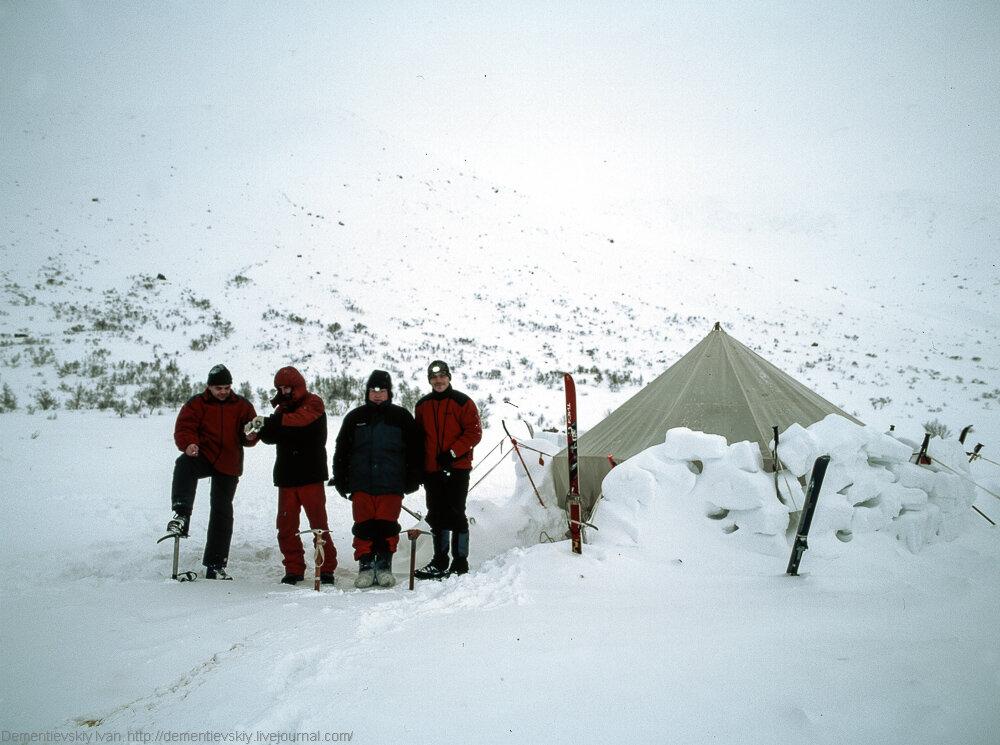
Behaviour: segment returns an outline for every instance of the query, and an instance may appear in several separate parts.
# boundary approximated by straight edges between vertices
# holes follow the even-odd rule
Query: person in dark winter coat
[[[198,481],[203,478],[211,478],[211,509],[203,559],[207,579],[231,579],[226,572],[234,522],[233,503],[238,482],[243,470],[244,447],[256,445],[257,435],[244,433],[244,426],[257,416],[252,403],[232,392],[232,375],[224,365],[216,365],[209,373],[206,390],[185,403],[177,417],[174,433],[175,446],[183,453],[175,462],[172,482],[171,499],[174,515],[167,525],[167,533],[187,537]]]
[[[445,362],[438,360],[431,363],[428,369],[428,379],[433,391],[416,402],[415,417],[421,433],[424,451],[424,487],[427,503],[426,519],[433,535],[434,553],[433,560],[415,574],[422,579],[440,579],[452,573],[461,574],[468,572],[469,530],[466,508],[474,446],[480,442],[482,435],[481,423],[477,407],[469,396],[452,388],[450,369]],[[449,567],[449,547],[454,557]]]
[[[271,403],[275,408],[274,414],[262,419],[259,440],[276,446],[276,458],[273,473],[274,484],[278,487],[277,536],[285,570],[282,583],[294,585],[304,578],[306,564],[303,541],[299,534],[300,512],[304,510],[311,530],[325,531],[314,538],[314,544],[322,538],[321,583],[333,584],[337,558],[336,550],[329,529],[326,507],[325,484],[329,476],[326,447],[327,435],[327,420],[323,399],[308,391],[305,379],[295,367],[283,367],[275,374],[274,383],[277,393]]]
[[[389,372],[377,370],[370,375],[366,388],[366,403],[346,414],[336,441],[333,463],[333,484],[339,493],[352,501],[354,545],[355,559],[359,561],[359,574],[355,584],[359,587],[368,587],[375,583],[381,586],[392,586],[395,582],[391,566],[392,556],[398,545],[400,526],[398,521],[404,496],[419,489],[422,457],[421,441],[412,415],[404,408],[392,403],[392,382]]]

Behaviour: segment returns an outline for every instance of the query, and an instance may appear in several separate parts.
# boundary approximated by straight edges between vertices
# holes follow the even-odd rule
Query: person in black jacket
[[[359,574],[355,583],[356,587],[369,587],[374,583],[387,588],[396,583],[391,568],[392,555],[398,545],[400,526],[398,520],[404,495],[418,490],[421,475],[422,443],[412,415],[404,408],[392,403],[392,382],[389,372],[375,369],[369,377],[366,388],[366,403],[345,415],[335,446],[332,484],[341,495],[352,501],[354,547],[355,559],[359,561]]]
[[[275,409],[273,415],[261,419],[258,436],[262,442],[276,445],[276,458],[273,473],[274,483],[278,488],[278,510],[276,523],[279,547],[282,553],[285,575],[280,582],[293,585],[305,578],[305,549],[299,531],[300,510],[304,510],[311,529],[323,531],[323,561],[321,565],[321,583],[333,585],[337,556],[329,529],[326,508],[325,483],[329,476],[326,447],[327,433],[327,420],[323,398],[308,391],[305,380],[295,367],[284,367],[277,372],[273,381],[278,392],[271,402]]]

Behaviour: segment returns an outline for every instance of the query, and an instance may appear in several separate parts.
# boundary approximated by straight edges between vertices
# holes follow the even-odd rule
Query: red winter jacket
[[[429,473],[442,470],[436,459],[439,454],[450,450],[454,452],[456,458],[451,467],[457,469],[472,469],[473,448],[482,439],[482,429],[478,409],[470,397],[449,387],[444,392],[427,394],[416,403],[415,418],[423,434],[424,448],[424,470]]]
[[[243,469],[243,448],[255,445],[258,440],[246,441],[243,426],[257,415],[252,403],[232,392],[225,401],[219,401],[207,390],[203,393],[190,399],[180,410],[175,425],[174,438],[177,448],[183,452],[192,442],[199,446],[200,455],[205,457],[217,471],[228,475],[241,476]]]

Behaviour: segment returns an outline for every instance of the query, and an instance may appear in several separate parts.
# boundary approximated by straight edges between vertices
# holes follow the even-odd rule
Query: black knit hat
[[[210,370],[207,381],[208,386],[232,385],[233,379],[229,370],[223,364],[217,364]]]
[[[436,375],[442,374],[447,375],[450,380],[451,378],[451,374],[448,365],[443,361],[439,360],[435,360],[428,366],[428,378],[434,377]]]
[[[390,373],[382,370],[374,370],[371,374],[367,382],[366,388],[369,389],[383,390],[388,391],[391,395],[392,387],[392,382]]]

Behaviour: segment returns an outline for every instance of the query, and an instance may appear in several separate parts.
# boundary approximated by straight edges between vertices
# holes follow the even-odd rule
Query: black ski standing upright
[[[564,378],[566,405],[567,455],[569,475],[569,485],[566,503],[569,519],[569,529],[572,551],[577,554],[582,554],[582,509],[580,496],[578,462],[577,423],[575,382],[570,374],[566,373]]]
[[[808,548],[807,538],[819,494],[826,471],[830,461],[830,456],[822,455],[815,462],[807,489],[805,500],[792,550],[786,572],[789,576],[797,576],[803,552]]]

